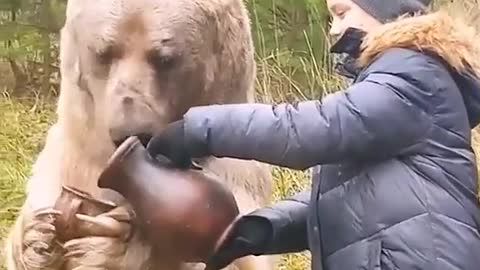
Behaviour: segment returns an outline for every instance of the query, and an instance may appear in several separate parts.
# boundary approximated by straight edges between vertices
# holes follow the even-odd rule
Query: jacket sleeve
[[[364,80],[353,85],[348,89],[330,94],[322,100],[305,101],[294,104],[271,105],[254,103],[216,105],[193,107],[184,115],[185,143],[193,148],[200,146],[210,154],[219,157],[230,157],[242,159],[253,159],[275,165],[302,170],[319,164],[334,163],[347,159],[385,158],[406,152],[421,141],[432,125],[430,115],[416,106],[405,89],[410,91],[412,86],[402,78],[386,73],[371,73]]]
[[[247,215],[248,216],[267,220],[271,227],[271,234],[264,246],[260,248],[261,252],[255,255],[279,254],[300,252],[308,249],[307,221],[308,211],[308,207],[310,199],[310,191],[303,191],[290,198],[280,201],[270,206],[259,209]]]

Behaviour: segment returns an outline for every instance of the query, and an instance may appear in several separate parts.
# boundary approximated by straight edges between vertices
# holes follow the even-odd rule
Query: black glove
[[[153,157],[157,157],[158,155],[162,155],[170,160],[176,166],[183,168],[187,168],[191,166],[192,162],[192,155],[191,151],[187,147],[184,142],[184,124],[183,120],[179,120],[168,125],[161,133],[154,136],[152,138],[147,145],[147,150],[149,154]]]
[[[250,255],[262,255],[267,245],[271,238],[273,233],[271,223],[266,219],[261,217],[244,215],[237,220],[216,253],[207,261],[205,270],[218,270],[223,268],[230,264],[235,260],[242,257]]]

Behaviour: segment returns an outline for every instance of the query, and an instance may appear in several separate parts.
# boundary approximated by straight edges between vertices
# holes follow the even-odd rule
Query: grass
[[[13,100],[3,94],[0,98],[0,114],[2,118],[0,122],[0,237],[2,244],[8,229],[12,224],[24,199],[24,190],[25,182],[28,177],[33,160],[40,149],[44,138],[46,129],[53,119],[53,107],[48,104],[40,105],[30,101],[23,101]],[[0,266],[2,265],[3,255],[0,259]]]

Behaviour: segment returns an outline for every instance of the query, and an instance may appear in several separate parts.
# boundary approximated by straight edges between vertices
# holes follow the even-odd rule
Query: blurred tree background
[[[31,165],[42,146],[47,128],[54,120],[55,98],[58,94],[60,81],[58,54],[59,31],[63,25],[67,0],[0,0],[0,162],[0,242],[13,221],[24,198],[24,184],[30,173]],[[257,73],[257,96],[260,101],[293,101],[319,97],[344,85],[343,81],[332,72],[332,64],[328,54],[329,42],[327,36],[329,19],[325,0],[245,0],[250,13],[254,40],[256,49]],[[276,182],[275,198],[279,199],[290,195],[308,184],[309,178],[302,172],[274,168],[273,172]],[[480,23],[480,0],[435,0],[435,8],[445,5],[450,5],[450,10],[464,17],[468,15],[474,20]],[[308,261],[303,258],[309,254],[286,255],[280,269],[308,269]],[[0,270],[3,262],[0,250]]]
[[[58,67],[58,41],[59,31],[63,25],[66,1],[56,0],[0,0],[0,51],[1,63],[0,70],[2,77],[1,86],[14,96],[19,97],[34,95],[41,95],[50,96],[58,91],[59,72]]]

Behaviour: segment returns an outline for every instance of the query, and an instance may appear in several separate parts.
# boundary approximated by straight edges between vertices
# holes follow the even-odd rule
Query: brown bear
[[[120,206],[100,217],[112,219],[132,218],[134,213],[124,198],[115,192],[98,189],[96,180],[119,142],[132,135],[151,135],[161,130],[168,123],[178,119],[192,106],[219,103],[253,102],[254,96],[255,64],[249,17],[242,0],[70,0],[67,5],[65,26],[61,30],[60,53],[62,82],[57,108],[57,121],[49,129],[44,147],[33,165],[33,171],[26,190],[26,198],[20,214],[6,242],[8,270],[29,269],[154,269],[159,270],[192,269],[198,266],[170,260],[168,256],[153,253],[149,244],[133,226],[127,235],[113,236],[88,236],[63,242],[58,239],[53,222],[57,213],[52,208],[60,193],[63,184],[88,192],[97,198],[111,200]],[[272,184],[268,166],[252,161],[209,158],[201,161],[202,165],[218,174],[234,193],[242,214],[270,203]],[[272,257],[258,257],[248,256],[233,263],[240,269],[272,269],[275,263]],[[95,227],[95,220],[85,222],[91,225]]]

